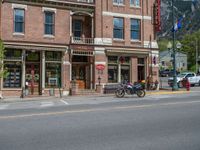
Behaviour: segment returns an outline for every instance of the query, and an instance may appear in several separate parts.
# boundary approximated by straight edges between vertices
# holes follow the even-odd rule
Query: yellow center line
[[[130,109],[145,108],[159,106],[164,106],[177,105],[192,104],[196,103],[200,103],[200,101],[189,101],[185,102],[173,102],[169,103],[153,104],[142,105],[126,106],[111,107],[103,108],[95,108],[79,110],[70,110],[64,111],[52,112],[40,113],[26,114],[16,115],[4,116],[0,116],[0,120],[12,119],[21,118],[35,117],[40,116],[40,117],[43,116],[61,115],[64,114],[81,113],[89,112],[106,111],[117,110]]]

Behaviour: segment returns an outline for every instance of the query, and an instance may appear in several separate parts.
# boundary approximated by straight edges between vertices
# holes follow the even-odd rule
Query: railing
[[[70,2],[77,2],[86,3],[90,3],[90,4],[94,3],[95,0],[67,0]]]
[[[80,44],[95,45],[93,44],[98,45],[112,45],[112,39],[110,38],[87,38],[75,37],[71,37],[71,43],[76,44]]]
[[[74,44],[84,44],[93,45],[94,43],[94,38],[85,38],[75,37],[71,37],[71,42]]]

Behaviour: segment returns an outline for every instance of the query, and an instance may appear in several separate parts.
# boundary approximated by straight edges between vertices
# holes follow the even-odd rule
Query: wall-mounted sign
[[[155,23],[153,23],[155,27],[155,31],[159,32],[160,30],[161,32],[161,0],[156,0],[153,7],[153,11],[154,17],[153,15],[154,20],[153,18],[154,22]]]
[[[101,64],[97,64],[96,67],[97,70],[104,70],[105,69],[105,65]]]

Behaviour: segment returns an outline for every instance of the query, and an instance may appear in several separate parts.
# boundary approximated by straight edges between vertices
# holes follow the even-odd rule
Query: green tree
[[[160,39],[159,41],[158,39],[158,44],[160,51],[162,51],[167,50],[167,46],[169,41],[168,39]]]
[[[0,78],[5,77],[7,73],[3,66],[3,61],[5,50],[2,40],[0,38]]]
[[[196,61],[196,47],[200,48],[199,47],[200,41],[200,30],[192,34],[189,34],[185,35],[181,42],[183,46],[181,50],[182,51],[186,53],[188,57],[188,69],[191,70],[195,70],[194,68]]]

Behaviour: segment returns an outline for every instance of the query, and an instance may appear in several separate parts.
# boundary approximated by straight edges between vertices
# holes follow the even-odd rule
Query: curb
[[[188,94],[192,92],[189,91],[165,91],[161,92],[148,92],[147,95],[161,95],[174,94]]]

